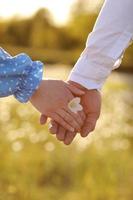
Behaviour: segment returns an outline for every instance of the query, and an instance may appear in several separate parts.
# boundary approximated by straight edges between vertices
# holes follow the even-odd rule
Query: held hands
[[[64,128],[64,129],[72,132],[77,131],[75,132],[80,131],[80,129],[84,123],[85,115],[83,111],[81,111],[80,115],[78,112],[77,114],[70,111],[68,107],[68,103],[74,98],[74,95],[79,96],[83,95],[84,93],[85,92],[80,89],[69,83],[66,83],[60,80],[42,80],[42,81],[38,89],[33,95],[30,100],[32,104],[37,110],[43,114],[43,123],[46,123],[48,117],[49,117]]]
[[[56,134],[57,139],[64,142],[64,144],[68,145],[69,144],[72,142],[76,135],[78,131],[79,131],[82,137],[86,137],[89,133],[95,129],[96,123],[98,119],[100,114],[101,104],[101,96],[99,91],[95,90],[88,90],[84,88],[75,82],[69,81],[69,87],[70,85],[84,91],[85,93],[81,98],[81,103],[83,107],[86,117],[85,116],[83,112],[78,112],[79,115],[82,120],[83,124],[81,125],[80,123],[80,130],[76,131],[67,130],[53,119],[51,120],[51,124],[50,131],[52,134]],[[40,119],[41,124],[44,124],[45,122],[45,115],[42,115]]]

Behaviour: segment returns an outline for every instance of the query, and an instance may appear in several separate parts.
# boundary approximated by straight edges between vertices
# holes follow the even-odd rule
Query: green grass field
[[[133,123],[132,118],[133,113],[132,94],[133,91],[132,82],[133,84],[132,75],[114,73],[108,80],[103,91],[103,101],[101,117],[97,124],[96,130],[87,138],[82,138],[78,135],[72,145],[66,146],[57,141],[55,137],[48,132],[48,127],[39,125],[39,113],[29,104],[26,105],[18,103],[13,97],[0,99],[0,200],[87,200],[133,200],[133,131],[132,127]],[[57,78],[65,79],[69,71],[69,67],[61,66],[47,66],[45,72],[46,76]]]

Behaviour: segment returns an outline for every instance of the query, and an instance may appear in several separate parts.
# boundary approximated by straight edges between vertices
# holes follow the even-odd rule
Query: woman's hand
[[[53,120],[60,124],[63,127],[68,130],[72,132],[76,131],[80,131],[80,128],[83,124],[84,123],[80,115],[74,113],[70,111],[68,107],[68,103],[74,98],[73,94],[77,95],[75,96],[80,96],[84,94],[84,91],[75,87],[76,86],[71,85],[60,80],[42,80],[42,81],[37,91],[32,96],[30,101],[35,108],[45,116],[44,119],[45,123],[47,121],[47,117],[49,117]]]

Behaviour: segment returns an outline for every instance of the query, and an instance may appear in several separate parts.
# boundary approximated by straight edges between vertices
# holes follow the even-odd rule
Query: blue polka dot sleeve
[[[20,54],[14,57],[13,57],[6,52],[1,48],[0,49],[0,97],[5,97],[10,95],[14,95],[15,98],[19,101],[23,103],[27,102],[38,87],[42,79],[43,73],[43,64],[39,61],[32,61],[28,55],[24,54]]]

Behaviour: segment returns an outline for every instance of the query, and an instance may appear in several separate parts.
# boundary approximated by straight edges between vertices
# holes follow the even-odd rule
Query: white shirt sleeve
[[[129,45],[133,37],[133,0],[106,0],[102,8],[94,27],[87,40],[86,47],[74,67],[68,79],[78,83],[88,89],[101,89],[106,79],[110,75],[111,71],[119,66],[121,62],[121,58],[125,50]]]

